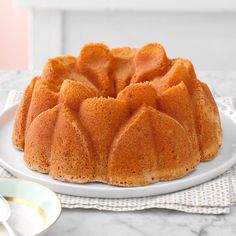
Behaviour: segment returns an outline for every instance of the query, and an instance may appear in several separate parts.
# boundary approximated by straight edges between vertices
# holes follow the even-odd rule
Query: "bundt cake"
[[[128,47],[109,49],[106,45],[98,43],[84,45],[78,57],[66,56],[49,59],[43,69],[41,76],[33,78],[26,90],[16,113],[12,139],[15,147],[24,151],[24,159],[26,164],[30,169],[43,173],[47,173],[52,177],[58,180],[78,183],[99,182],[122,186],[140,186],[159,181],[179,178],[194,170],[199,162],[211,160],[216,154],[222,142],[222,132],[218,109],[213,97],[207,85],[197,79],[191,62],[185,59],[169,59],[161,44],[151,43],[146,45],[139,49],[132,49]]]

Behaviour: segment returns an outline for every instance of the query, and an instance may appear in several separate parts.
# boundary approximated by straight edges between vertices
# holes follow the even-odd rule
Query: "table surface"
[[[153,209],[131,212],[116,212],[100,211],[92,209],[63,209],[61,217],[57,222],[46,234],[46,236],[58,235],[62,236],[83,235],[100,235],[104,236],[109,235],[115,236],[120,235],[135,235],[148,236],[155,235],[162,236],[175,234],[175,236],[214,236],[223,235],[227,236],[236,235],[236,207],[232,207],[230,214],[224,215],[206,215],[192,214],[163,209]],[[236,106],[236,72],[202,72],[198,73],[198,78],[207,83],[212,91],[217,95],[226,96],[231,96]],[[7,98],[8,92],[12,89],[24,90],[27,83],[38,72],[6,72],[2,71],[0,74],[0,111],[1,111]]]

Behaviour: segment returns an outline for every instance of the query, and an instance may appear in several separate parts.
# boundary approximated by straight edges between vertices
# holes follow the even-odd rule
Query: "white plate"
[[[0,117],[0,164],[15,176],[35,181],[49,187],[56,192],[66,194],[89,197],[120,198],[139,197],[163,194],[185,189],[202,183],[216,177],[224,172],[236,163],[236,115],[231,111],[222,109],[222,107],[219,103],[223,133],[223,144],[216,157],[211,161],[199,164],[196,170],[184,177],[176,180],[164,182],[160,182],[141,187],[117,187],[99,183],[77,184],[66,183],[54,180],[47,175],[32,171],[25,166],[23,158],[23,152],[17,150],[13,147],[11,139],[13,119],[17,105],[15,105],[4,112]],[[231,119],[233,114],[235,119]]]

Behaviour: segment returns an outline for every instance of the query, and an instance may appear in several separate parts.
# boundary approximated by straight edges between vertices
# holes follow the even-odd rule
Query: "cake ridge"
[[[191,140],[194,155],[196,155],[196,160],[199,162],[201,158],[200,155],[199,145],[198,138],[195,128],[195,124],[194,105],[192,101],[191,97],[185,84],[182,80],[180,83],[171,87],[166,90],[159,96],[158,95],[157,104],[158,110],[159,110],[170,116],[179,122],[188,133]],[[179,109],[176,109],[177,105]]]
[[[52,141],[52,147],[54,147],[51,154],[51,161],[53,164],[50,170],[49,175],[54,176],[63,181],[80,182],[86,182],[90,179],[92,181],[94,177],[96,172],[96,168],[94,154],[93,145],[90,138],[87,133],[82,124],[78,118],[77,114],[72,110],[64,103],[62,103],[59,112],[57,116],[57,125],[58,127],[54,133]],[[70,146],[75,144],[77,143],[76,148],[72,149]],[[72,132],[75,136],[71,138],[69,136]],[[68,130],[66,134],[64,131],[63,126]],[[80,168],[76,167],[80,164]],[[65,173],[66,177],[62,175]]]
[[[117,185],[122,185],[131,184],[137,187],[137,179],[139,183],[141,180],[143,185],[148,182],[146,178],[146,169],[139,166],[139,169],[134,172],[133,167],[137,167],[138,163],[143,162],[142,158],[145,159],[154,159],[154,165],[147,162],[147,164],[152,170],[155,166],[155,158],[156,158],[154,146],[149,135],[148,142],[150,146],[146,152],[143,148],[141,154],[139,148],[133,147],[132,154],[136,153],[139,158],[134,160],[130,163],[130,159],[136,157],[128,153],[124,156],[125,155],[117,155],[117,151],[119,153],[120,149],[117,147],[123,148],[127,152],[132,148],[132,145],[129,146],[123,141],[129,132],[136,132],[142,135],[142,129],[144,128],[141,124],[145,124],[148,125],[148,130],[151,130],[150,122],[146,123],[146,122],[139,124],[141,122],[143,122],[143,119],[149,120],[148,107],[146,106],[141,106],[120,129],[117,133],[113,141],[108,158],[108,178],[111,183]],[[121,174],[126,167],[126,173],[125,171],[126,176],[121,176],[126,180],[120,181],[118,180],[116,175],[117,171]],[[151,170],[151,175],[156,174],[153,178],[152,183],[157,178],[157,173],[153,173]],[[133,174],[135,174],[135,179],[131,178],[128,181],[127,176],[129,177]],[[145,153],[151,149],[150,155],[145,155]],[[125,163],[125,158],[129,158],[129,163]],[[116,169],[116,165],[121,165],[118,171]],[[148,138],[144,134],[143,139]],[[134,145],[139,143],[138,139]],[[138,129],[134,129],[133,127],[138,127]],[[123,162],[120,162],[122,158]]]
[[[31,103],[32,95],[36,81],[40,78],[35,76],[27,87],[24,93],[23,97],[17,110],[17,112],[15,120],[13,129],[14,131],[12,135],[12,138],[13,142],[15,145],[19,150],[24,150],[25,132],[27,124],[27,119],[29,108]]]
[[[109,73],[111,69],[112,65],[112,59],[113,61],[112,55],[110,51],[107,46],[101,43],[97,43],[95,44],[88,44],[84,46],[80,53],[77,64],[78,68],[79,71],[83,74],[89,73],[91,78],[95,80],[95,83],[105,96],[114,96],[114,88],[112,87],[112,83],[110,79]]]

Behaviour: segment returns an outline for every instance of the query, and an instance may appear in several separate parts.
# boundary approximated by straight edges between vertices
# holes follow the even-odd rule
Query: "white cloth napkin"
[[[58,194],[63,207],[68,208],[95,208],[100,210],[121,211],[131,211],[152,208],[165,208],[192,213],[213,214],[229,213],[231,205],[236,204],[236,165],[224,174],[210,181],[200,185],[181,191],[169,194],[149,197],[135,198],[119,199],[97,198],[93,198],[81,197]],[[19,101],[22,93],[16,90],[9,91],[10,92],[5,105],[5,109]],[[217,99],[231,111],[233,108],[233,100],[228,97]],[[12,175],[1,167],[0,168],[0,177],[12,176]]]

